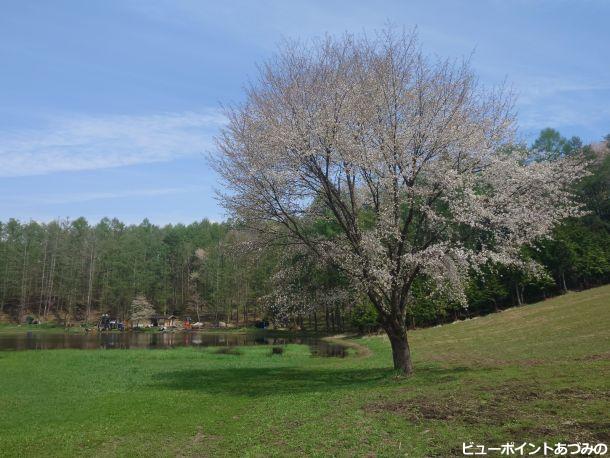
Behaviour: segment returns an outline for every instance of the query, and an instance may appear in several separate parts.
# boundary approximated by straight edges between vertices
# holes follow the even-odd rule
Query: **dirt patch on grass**
[[[181,443],[179,448],[171,452],[172,455],[178,457],[183,458],[196,456],[199,457],[210,457],[215,455],[208,449],[217,443],[222,437],[205,433],[202,427],[198,427],[195,435],[191,437],[190,441]]]
[[[578,361],[610,361],[610,352],[606,352],[608,353],[605,353],[590,355],[580,358],[575,359]]]
[[[578,426],[585,429],[593,434],[593,437],[599,442],[607,443],[610,442],[610,422],[585,422],[581,423],[577,423]]]
[[[610,390],[586,390],[575,388],[564,388],[548,393],[550,399],[571,400],[597,400],[595,399],[610,400]]]
[[[205,434],[202,427],[199,427],[195,435],[192,437],[191,442],[194,445],[199,444],[203,442],[216,441],[220,439],[220,437],[215,435]]]
[[[541,389],[539,385],[532,383],[515,382],[493,387],[481,387],[472,391],[433,395],[422,395],[407,399],[384,401],[367,404],[364,409],[367,413],[376,414],[391,413],[416,423],[425,423],[431,421],[454,422],[464,425],[487,427],[491,426],[506,430],[509,436],[520,440],[553,437],[561,437],[572,440],[609,441],[610,422],[593,420],[585,422],[574,421],[564,417],[568,407],[588,402],[610,401],[610,390],[595,390],[575,387],[556,390]]]
[[[607,444],[610,439],[610,422],[584,422],[562,421],[553,424],[543,425],[539,424],[533,425],[510,427],[506,430],[511,437],[527,440],[531,438],[549,438],[554,437],[563,440],[597,443],[602,442]]]
[[[497,423],[506,418],[506,411],[495,408],[494,404],[484,400],[478,401],[471,399],[466,399],[456,396],[451,396],[440,398],[422,396],[411,399],[370,404],[365,407],[365,411],[378,413],[385,412],[392,412],[414,422],[419,422],[429,420],[448,420],[457,421],[469,424],[484,423]]]

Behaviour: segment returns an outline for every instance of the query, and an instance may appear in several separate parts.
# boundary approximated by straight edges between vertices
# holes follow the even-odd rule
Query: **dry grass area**
[[[500,427],[507,423],[526,422],[539,425],[510,428],[507,430],[511,436],[519,435],[522,440],[534,440],[542,436],[567,437],[574,441],[589,442],[610,442],[610,419],[580,423],[568,420],[556,422],[557,408],[548,411],[527,409],[528,405],[540,402],[551,402],[558,405],[568,405],[575,402],[602,402],[610,406],[610,390],[594,390],[570,388],[549,391],[538,385],[516,382],[504,384],[498,387],[494,386],[477,389],[467,393],[449,393],[439,396],[428,394],[398,401],[388,401],[373,403],[366,406],[366,410],[373,413],[391,412],[411,422],[424,423],[431,421],[441,421],[454,422],[481,427],[492,425]]]

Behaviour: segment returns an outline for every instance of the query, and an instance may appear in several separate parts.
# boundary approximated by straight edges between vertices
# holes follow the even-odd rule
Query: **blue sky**
[[[187,223],[207,217],[219,221],[225,216],[213,197],[217,183],[204,158],[214,149],[213,137],[224,122],[219,105],[241,100],[245,83],[256,74],[256,65],[274,52],[276,44],[284,37],[307,39],[329,33],[375,31],[390,21],[396,26],[410,28],[417,26],[424,50],[431,55],[459,58],[474,53],[472,63],[482,82],[491,85],[507,80],[519,95],[517,105],[520,134],[530,141],[540,129],[551,125],[567,136],[578,135],[585,141],[597,141],[610,131],[610,1],[565,0],[461,1],[279,1],[127,0],[0,0],[0,219],[46,220],[84,216],[94,222],[105,216],[117,217],[128,223],[137,223],[147,216],[153,223]]]

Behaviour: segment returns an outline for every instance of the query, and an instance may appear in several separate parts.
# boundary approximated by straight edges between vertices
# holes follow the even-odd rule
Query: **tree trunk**
[[[517,306],[521,306],[522,304],[522,299],[520,293],[519,283],[517,281],[515,284],[515,292],[516,296]]]
[[[568,291],[565,279],[565,275],[563,271],[561,273],[562,288],[564,293],[568,293],[566,292]]]
[[[88,325],[89,322],[91,311],[92,292],[93,280],[93,274],[95,262],[95,250],[92,246],[89,267],[89,274],[87,290],[86,309],[86,317],[85,321]]]
[[[413,369],[410,350],[406,332],[406,330],[401,331],[399,330],[388,329],[386,331],[391,342],[394,369],[398,371],[403,375],[412,375]]]

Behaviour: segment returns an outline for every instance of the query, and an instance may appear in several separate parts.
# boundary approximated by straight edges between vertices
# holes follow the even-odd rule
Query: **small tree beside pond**
[[[130,318],[135,327],[139,327],[140,322],[148,323],[153,315],[156,313],[154,307],[150,304],[145,296],[140,294],[136,296],[132,302],[131,307],[131,314]]]

